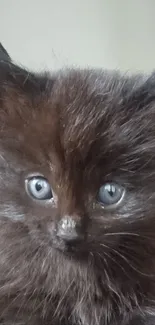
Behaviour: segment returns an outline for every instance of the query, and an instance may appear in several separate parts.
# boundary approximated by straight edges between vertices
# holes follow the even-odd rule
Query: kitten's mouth
[[[86,259],[88,257],[89,253],[86,243],[83,241],[68,243],[58,238],[54,238],[56,239],[53,242],[53,244],[54,248],[58,250],[62,253],[69,257],[81,259]]]

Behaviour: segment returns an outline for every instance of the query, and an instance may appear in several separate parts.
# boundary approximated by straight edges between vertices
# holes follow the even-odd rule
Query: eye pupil
[[[36,187],[35,185],[37,192],[38,190],[38,192],[42,190],[42,186],[43,187],[41,182],[39,180],[36,184]]]
[[[110,196],[113,197],[115,196],[116,189],[115,188],[113,185],[109,185],[109,188],[107,190]]]

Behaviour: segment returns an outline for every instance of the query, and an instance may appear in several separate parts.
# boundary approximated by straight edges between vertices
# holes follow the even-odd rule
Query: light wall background
[[[0,40],[15,61],[25,66],[35,70],[50,69],[56,69],[66,65],[83,66],[90,66],[110,68],[118,68],[131,71],[139,70],[148,71],[155,68],[155,0],[50,0],[0,0]]]

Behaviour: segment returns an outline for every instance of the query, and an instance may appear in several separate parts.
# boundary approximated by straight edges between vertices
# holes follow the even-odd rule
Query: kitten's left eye
[[[125,190],[122,186],[117,184],[118,183],[110,182],[109,183],[105,183],[104,185],[100,187],[98,195],[98,200],[105,208],[114,207],[118,205],[122,200],[124,198]]]
[[[42,176],[35,176],[27,179],[25,185],[26,183],[26,189],[27,193],[35,199],[40,200],[50,200],[53,196],[50,184],[48,183],[47,179]]]

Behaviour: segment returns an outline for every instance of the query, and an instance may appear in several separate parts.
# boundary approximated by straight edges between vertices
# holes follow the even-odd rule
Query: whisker
[[[132,265],[130,260],[128,259],[123,255],[119,252],[113,248],[111,248],[107,246],[104,244],[102,244],[100,243],[101,246],[108,248],[124,260],[128,265],[130,267],[135,271],[140,274],[147,277],[154,277],[155,275],[155,274],[147,274],[142,272],[136,268]]]
[[[140,237],[142,236],[136,233],[124,232],[112,232],[110,233],[105,233],[104,236],[108,236],[119,235],[126,235],[129,236],[127,235],[131,236],[135,236]]]
[[[54,313],[53,318],[55,317],[61,305],[61,304],[65,298],[68,292],[75,280],[75,277],[68,286],[66,290],[59,301],[59,302],[56,308]]]
[[[131,279],[129,275],[128,275],[123,267],[110,255],[106,252],[102,253],[105,255],[111,260],[120,268],[121,268],[124,274],[130,279]],[[102,244],[104,247],[110,249],[107,245],[103,244]],[[102,258],[101,254],[98,253],[98,255]],[[104,260],[105,262],[105,259]],[[106,264],[107,266],[107,263]]]
[[[129,236],[138,237],[144,239],[150,239],[155,241],[154,234],[151,235],[151,233],[149,236],[141,234],[130,232],[112,232],[110,233],[105,233],[104,236],[118,236],[116,235],[121,236]]]

